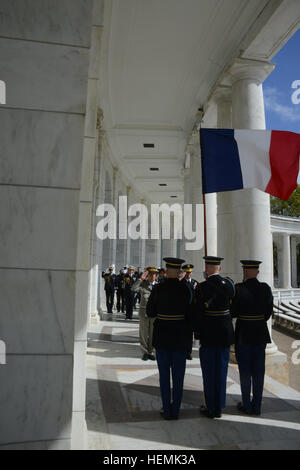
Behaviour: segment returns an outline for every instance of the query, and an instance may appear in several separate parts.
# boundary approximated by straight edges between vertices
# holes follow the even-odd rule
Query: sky
[[[285,130],[300,133],[300,48],[300,28],[273,58],[271,62],[275,64],[275,69],[263,83],[266,118],[266,128],[274,130]],[[297,88],[291,88],[294,81],[299,81]],[[292,97],[298,101],[298,104],[293,103]]]
[[[266,128],[273,130],[282,130],[300,133],[300,40],[300,28],[273,58],[271,62],[275,64],[275,68],[268,78],[264,81],[263,86],[266,120]],[[297,88],[292,87],[293,83],[297,81]],[[300,184],[300,171],[298,177],[298,184]]]

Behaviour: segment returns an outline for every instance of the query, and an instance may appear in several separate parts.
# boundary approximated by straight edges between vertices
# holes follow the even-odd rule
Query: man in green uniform
[[[155,357],[153,353],[153,345],[152,341],[153,337],[153,332],[154,318],[149,318],[146,314],[146,309],[147,303],[153,288],[157,284],[156,280],[158,276],[158,270],[153,266],[149,266],[141,276],[135,282],[132,287],[132,291],[140,294],[139,317],[139,332],[140,344],[142,352],[142,360],[155,360]]]

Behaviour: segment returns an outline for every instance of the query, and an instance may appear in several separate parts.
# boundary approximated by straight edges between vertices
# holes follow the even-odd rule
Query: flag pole
[[[204,208],[203,215],[203,220],[204,240],[204,255],[207,256],[207,229],[206,210],[206,201],[205,194],[203,191],[203,175],[202,177],[202,186],[203,206],[203,210]],[[199,135],[200,145],[201,163],[201,175],[202,173],[202,161],[201,142],[201,126],[203,114],[203,110],[201,110],[199,108],[199,112],[201,111],[202,113],[201,119],[199,122]]]

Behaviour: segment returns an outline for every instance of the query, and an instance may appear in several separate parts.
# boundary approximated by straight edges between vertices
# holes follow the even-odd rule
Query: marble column
[[[290,236],[288,233],[284,233],[282,237],[283,239],[283,250],[282,254],[283,272],[283,286],[281,286],[285,289],[290,289],[291,287],[291,251]]]
[[[239,280],[239,274],[234,272],[234,261],[235,255],[233,239],[233,225],[232,202],[232,191],[227,191],[218,193],[217,194],[217,250],[218,256],[224,257],[222,264],[222,273],[230,277],[235,280]],[[231,87],[218,87],[214,94],[214,100],[217,106],[217,128],[226,129],[232,129],[232,112]]]
[[[259,279],[272,285],[273,271],[272,236],[270,222],[270,199],[269,195],[255,188],[236,191],[232,192],[233,230],[233,238],[235,254],[234,265],[234,273],[242,273],[240,259],[257,259],[262,261]],[[232,85],[232,123],[234,129],[265,129],[265,116],[262,83],[274,67],[271,63],[240,59],[236,59],[232,62],[229,72]],[[277,345],[273,344],[266,349],[269,354],[277,351]],[[271,322],[269,328],[271,332]]]
[[[0,449],[22,450],[71,449],[71,439],[84,446],[85,374],[86,331],[88,320],[88,300],[90,233],[93,176],[95,149],[95,114],[97,106],[98,70],[99,61],[94,56],[99,43],[100,17],[93,14],[91,1],[77,0],[70,9],[70,2],[45,0],[41,3],[30,0],[24,2],[1,2],[0,27],[1,31],[0,46],[1,79],[7,83],[7,103],[0,106],[1,122],[0,130],[2,170],[0,176],[1,243],[0,248],[0,324],[1,338],[6,344],[6,364],[1,366],[0,409]]]
[[[297,237],[295,236],[291,236],[291,284],[293,288],[297,288],[298,287],[297,284]]]
[[[193,231],[197,230],[197,233],[201,240],[200,246],[195,249],[190,249],[185,245],[188,243],[193,243],[193,240],[184,239],[184,258],[186,262],[194,265],[193,277],[201,282],[204,268],[204,262],[203,258],[204,254],[204,232],[203,209],[202,180],[201,165],[200,146],[199,133],[196,129],[193,134],[187,149],[189,156],[189,163],[190,167],[182,170],[182,174],[184,178],[184,204],[193,204],[192,225]],[[196,204],[201,205],[201,219],[196,220]],[[209,250],[211,240],[208,230],[208,236],[207,238]],[[208,203],[207,219],[210,220],[209,207],[210,207]],[[196,227],[196,222],[200,225]]]

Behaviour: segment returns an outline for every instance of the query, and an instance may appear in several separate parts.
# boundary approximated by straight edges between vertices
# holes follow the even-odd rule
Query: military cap
[[[258,269],[260,264],[262,263],[261,261],[253,260],[240,260],[240,261],[242,264],[243,268],[248,269]]]
[[[134,270],[135,268],[134,267],[130,265],[130,267],[129,265],[127,269],[130,270]]]
[[[154,266],[150,266],[146,268],[146,272],[147,271],[151,273],[157,273],[159,272],[157,268]]]
[[[205,264],[212,265],[220,265],[222,260],[225,258],[213,256],[204,256],[203,259],[205,260]]]
[[[190,264],[185,264],[187,265],[183,265],[182,268],[185,272],[192,272],[192,271],[194,267],[194,265]]]
[[[169,268],[177,269],[181,269],[181,265],[185,262],[185,260],[177,258],[169,257],[167,258],[163,258],[163,259],[166,263],[166,267]]]

